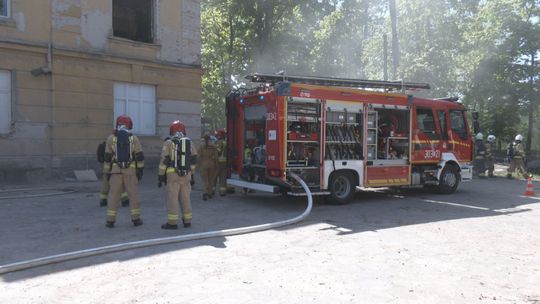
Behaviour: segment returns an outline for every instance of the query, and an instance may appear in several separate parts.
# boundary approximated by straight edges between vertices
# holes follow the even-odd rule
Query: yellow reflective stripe
[[[168,220],[175,221],[179,219],[179,215],[177,214],[168,214],[167,217]]]
[[[110,164],[109,162],[105,162],[103,166],[103,171],[104,173],[108,173],[110,170]]]
[[[101,193],[99,195],[100,200],[101,199],[106,199],[107,198],[107,194]]]
[[[121,194],[122,201],[123,200],[124,200],[128,198],[128,196],[127,192],[125,192]]]
[[[183,215],[183,219],[187,220],[191,220],[192,218],[192,213],[184,213]]]
[[[131,215],[140,215],[140,209],[132,209],[131,211]]]
[[[164,165],[163,165],[159,165],[159,169],[162,170],[164,170],[168,167]]]
[[[118,211],[114,210],[108,209],[107,211],[107,215],[110,216],[116,216],[117,212]]]
[[[176,172],[175,168],[167,168],[166,173],[175,173]]]
[[[186,149],[186,140],[182,140],[182,150],[181,163],[181,167],[184,168],[186,164],[186,155],[185,157]]]

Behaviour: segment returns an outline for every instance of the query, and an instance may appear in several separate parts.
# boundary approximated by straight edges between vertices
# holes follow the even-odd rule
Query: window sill
[[[132,40],[124,38],[113,36],[109,36],[108,38],[109,40],[114,42],[137,47],[148,47],[158,49],[162,48],[160,44],[141,42]]]
[[[16,26],[16,22],[10,17],[0,16],[0,26],[6,26],[15,28]]]

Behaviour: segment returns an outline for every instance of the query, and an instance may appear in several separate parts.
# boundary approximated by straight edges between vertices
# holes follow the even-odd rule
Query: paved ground
[[[440,195],[417,190],[359,193],[354,203],[344,206],[316,205],[305,222],[276,230],[140,249],[77,260],[4,275],[0,277],[0,303],[394,303],[540,303],[540,198],[522,197],[526,182],[497,178],[463,183],[456,194]],[[127,208],[121,209],[116,228],[108,229],[104,227],[105,209],[98,207],[97,183],[76,183],[48,184],[46,189],[15,193],[0,189],[0,265],[54,254],[129,241],[245,226],[288,219],[301,213],[306,205],[304,199],[289,199],[263,194],[244,195],[239,194],[202,202],[199,190],[193,191],[194,224],[192,228],[165,232],[158,227],[165,221],[164,191],[156,188],[152,175],[145,177],[141,191],[144,225],[136,228],[131,225]],[[65,189],[77,190],[69,194],[53,195]],[[16,195],[26,195],[23,199],[8,198]],[[48,196],[31,197],[36,194],[52,194]]]

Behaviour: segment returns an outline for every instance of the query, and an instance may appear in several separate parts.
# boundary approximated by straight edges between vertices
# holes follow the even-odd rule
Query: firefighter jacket
[[[217,143],[218,162],[219,163],[226,163],[227,159],[226,153],[227,147],[227,143],[225,139],[219,139]]]
[[[198,150],[198,158],[200,166],[202,166],[206,168],[211,167],[213,167],[217,165],[218,157],[218,150],[216,146],[216,145],[209,141],[205,144],[204,140]]]
[[[176,172],[180,175],[184,175],[195,170],[195,166],[197,159],[197,151],[192,142],[187,136],[179,139],[167,139],[164,143],[162,149],[161,158],[159,166],[159,171],[158,175],[163,175]],[[179,143],[175,143],[176,140]]]
[[[119,164],[118,159],[118,153],[117,149],[118,139],[116,133],[109,135],[106,141],[103,172],[106,174],[114,174],[121,173],[121,170],[127,168],[140,169],[144,168],[144,156],[140,142],[137,136],[132,134],[129,135],[129,160],[122,165]]]
[[[523,146],[524,145],[520,142],[515,142],[514,145],[514,153],[513,158],[516,159],[521,159],[525,158],[525,152]]]
[[[485,144],[485,156],[486,160],[492,160],[494,159],[493,150],[493,144],[489,142],[488,142],[486,143]]]
[[[486,150],[485,146],[482,140],[476,140],[475,143],[475,159],[479,159],[477,160],[483,159],[485,158]]]

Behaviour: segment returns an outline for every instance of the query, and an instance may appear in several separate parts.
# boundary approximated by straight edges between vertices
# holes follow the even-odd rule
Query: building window
[[[114,36],[147,43],[153,43],[153,0],[113,0],[113,34]]]
[[[9,6],[10,4],[10,0],[0,0],[0,17],[9,17],[10,8]]]
[[[10,132],[11,122],[11,73],[8,71],[0,70],[0,134],[6,134]]]
[[[155,98],[155,87],[148,85],[141,85],[126,83],[114,83],[114,120],[120,115],[126,115],[130,116],[133,122],[133,131],[135,134],[146,135],[155,135],[156,121],[155,109],[156,105]]]

